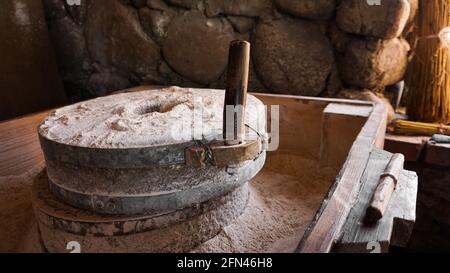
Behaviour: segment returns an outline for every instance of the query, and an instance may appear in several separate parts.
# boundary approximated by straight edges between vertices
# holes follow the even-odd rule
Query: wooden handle
[[[399,178],[402,171],[404,167],[404,156],[401,154],[394,154],[388,164],[384,172],[380,177],[380,181],[374,193],[370,203],[366,211],[365,221],[370,224],[376,223],[378,221],[382,218],[386,210],[392,195],[396,187]]]
[[[186,165],[201,169],[209,164],[220,168],[232,165],[236,165],[249,160],[254,160],[261,154],[262,144],[259,140],[254,140],[240,145],[226,146],[215,144],[208,147],[191,147],[185,150]],[[208,152],[212,153],[208,157]]]
[[[227,80],[227,86],[225,98],[223,124],[223,135],[226,145],[237,145],[243,142],[245,137],[245,113],[248,83],[249,74],[250,52],[250,43],[239,40],[231,41],[229,52],[229,56]]]

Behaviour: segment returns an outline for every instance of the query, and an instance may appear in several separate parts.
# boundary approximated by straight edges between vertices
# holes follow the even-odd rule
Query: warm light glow
[[[439,34],[439,38],[441,41],[443,47],[450,48],[450,27],[445,27],[447,28],[442,29],[440,33]]]

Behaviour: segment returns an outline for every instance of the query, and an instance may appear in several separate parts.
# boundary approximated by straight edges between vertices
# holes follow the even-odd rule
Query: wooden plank
[[[40,123],[51,111],[46,111],[17,119],[0,123],[0,159],[0,176],[19,175],[39,165],[43,165],[44,159],[40,146],[37,133],[37,128]]]
[[[445,167],[449,167],[450,165],[450,144],[440,144],[429,141],[427,144],[426,148],[425,159],[425,163],[441,166]]]
[[[357,117],[361,117],[368,118],[372,112],[373,110],[373,105],[353,105],[337,103],[332,103],[328,104],[323,113],[330,114],[343,115]]]
[[[427,141],[431,138],[428,136],[405,136],[399,135],[387,134],[385,142],[385,150],[394,153],[400,153],[404,155],[406,161],[413,162],[419,161],[422,154],[425,149]]]
[[[372,113],[352,147],[345,163],[336,181],[323,202],[311,224],[306,231],[304,236],[296,252],[330,252],[339,235],[351,209],[356,201],[362,175],[368,162],[371,149],[382,146],[386,130],[387,112],[384,105],[380,104],[376,104]]]
[[[322,125],[320,118],[323,111],[329,102],[322,100],[304,100],[298,97],[277,96],[264,94],[253,94],[270,108],[272,106],[279,106],[279,139],[280,141],[278,149],[275,153],[283,154],[292,154],[299,155],[305,158],[316,160],[319,158]],[[271,128],[268,128],[268,132],[271,133]]]
[[[324,110],[322,117],[322,138],[320,148],[320,163],[325,166],[330,166],[340,168],[344,162],[354,142],[368,118],[373,110],[373,106],[359,105],[350,105],[335,103],[330,103]]]
[[[377,149],[372,152],[366,169],[362,178],[360,192],[357,202],[351,211],[342,232],[341,238],[333,250],[336,252],[372,252],[371,246],[375,244],[379,244],[379,250],[384,253],[388,252],[390,245],[404,247],[408,243],[415,221],[417,191],[418,183],[417,176],[414,172],[402,171],[396,189],[393,193],[384,217],[375,224],[369,225],[364,222],[366,208],[369,204],[372,195],[379,183],[380,175],[383,173],[393,154]]]

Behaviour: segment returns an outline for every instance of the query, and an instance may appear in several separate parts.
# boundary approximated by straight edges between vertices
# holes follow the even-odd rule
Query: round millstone
[[[122,94],[99,98],[59,109],[43,121],[38,130],[47,165],[50,190],[60,199],[73,206],[101,214],[144,214],[151,215],[171,212],[191,206],[225,194],[249,181],[262,169],[265,161],[265,153],[263,145],[257,158],[225,167],[217,167],[210,164],[200,169],[185,164],[185,150],[190,147],[202,146],[222,131],[224,90],[212,90],[188,89],[172,87],[164,89]],[[255,109],[263,109],[263,103],[249,94],[246,121],[251,127],[264,134],[265,116]],[[196,139],[193,123],[196,118],[202,122],[200,129],[201,144]],[[259,136],[250,129],[247,135],[248,140],[259,140]]]
[[[242,213],[248,203],[249,191],[247,183],[224,195],[190,207],[167,214],[153,215],[118,216],[100,215],[84,210],[77,209],[62,202],[53,195],[48,186],[46,173],[42,172],[35,179],[32,190],[33,205],[43,243],[47,250],[53,253],[68,252],[67,248],[68,242],[79,242],[82,253],[126,252],[130,250],[134,252],[187,252],[204,242],[214,237],[224,227],[228,225]]]

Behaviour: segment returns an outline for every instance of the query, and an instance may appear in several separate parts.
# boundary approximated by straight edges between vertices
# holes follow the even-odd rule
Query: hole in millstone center
[[[171,111],[177,106],[183,103],[184,102],[175,101],[171,101],[173,102],[162,103],[164,104],[158,104],[150,102],[144,105],[140,106],[137,110],[137,114],[142,115],[144,115],[154,113],[166,113]]]

